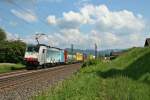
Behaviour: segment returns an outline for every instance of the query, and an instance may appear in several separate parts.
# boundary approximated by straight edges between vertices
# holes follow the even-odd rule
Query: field
[[[21,64],[17,64],[7,63],[0,63],[0,73],[10,72],[13,71],[23,69],[25,68],[25,66]]]
[[[87,66],[83,68],[78,72],[68,79],[61,82],[56,85],[56,86],[52,87],[47,91],[43,93],[42,93],[38,96],[33,97],[33,99],[38,100],[150,100],[150,48],[132,48],[122,55],[116,59],[112,61],[108,62],[96,61],[93,64],[92,61],[85,64]]]

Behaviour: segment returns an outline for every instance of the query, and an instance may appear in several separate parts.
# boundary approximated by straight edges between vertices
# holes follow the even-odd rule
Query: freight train
[[[67,50],[62,49],[54,47],[48,46],[43,44],[40,44],[36,45],[29,45],[27,46],[24,58],[25,62],[27,66],[27,69],[31,69],[40,67],[43,68],[50,66],[70,63],[82,62],[86,59],[86,55],[82,54],[84,53],[69,54],[67,51]]]

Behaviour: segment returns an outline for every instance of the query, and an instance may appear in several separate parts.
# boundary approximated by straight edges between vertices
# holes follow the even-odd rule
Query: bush
[[[86,61],[82,64],[82,68],[85,67],[92,66],[93,65],[97,65],[100,60],[98,59],[94,59],[90,60],[90,59]]]
[[[10,63],[23,63],[23,59],[25,51],[26,45],[25,43],[19,40],[15,41],[1,41],[0,46],[0,63],[7,63],[5,62]]]

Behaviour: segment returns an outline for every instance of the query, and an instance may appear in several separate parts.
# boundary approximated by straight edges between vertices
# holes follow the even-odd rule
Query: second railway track
[[[23,70],[15,71],[3,73],[0,74],[0,79],[4,77],[16,74],[22,73],[28,71],[24,69]]]

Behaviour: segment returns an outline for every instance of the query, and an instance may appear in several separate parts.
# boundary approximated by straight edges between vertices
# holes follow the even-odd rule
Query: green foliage
[[[0,29],[0,41],[2,41],[6,40],[6,35],[5,31],[1,28]]]
[[[96,97],[98,100],[98,96],[100,95],[99,91],[97,87],[97,84],[100,84],[100,78],[93,74],[90,78],[88,75],[82,74],[76,74],[78,75],[74,76],[70,79],[66,81],[62,82],[60,82],[56,88],[51,88],[47,93],[45,97],[44,94],[45,96],[44,92],[41,96],[34,97],[33,99],[38,100],[95,100]],[[94,78],[91,78],[92,77]],[[92,92],[89,92],[90,91]]]
[[[150,66],[149,68],[150,62],[150,48],[135,48],[131,49],[126,53],[117,58],[111,62],[102,62],[98,61],[96,65],[92,65],[89,67],[85,67],[81,69],[78,73],[74,75],[69,79],[59,83],[56,87],[50,88],[50,90],[38,96],[33,98],[33,99],[40,100],[150,100]]]
[[[93,65],[97,65],[100,60],[98,59],[90,59],[92,60],[89,59],[82,64],[82,68],[85,67],[92,66]]]
[[[113,61],[113,63],[116,67],[116,65],[119,67],[124,67],[129,65],[137,60],[143,56],[150,52],[150,48],[131,48],[133,49],[129,49],[128,52],[124,53],[124,54]]]
[[[23,42],[19,40],[15,41],[4,41],[0,43],[0,62],[4,62],[3,63],[5,62],[14,63],[22,63],[25,50],[26,44]]]
[[[8,63],[0,63],[0,73],[10,72],[10,71],[24,69],[25,67],[25,66],[21,64],[14,64],[10,63],[12,64]]]
[[[23,63],[23,58],[25,50],[26,44],[23,42],[19,40],[13,41],[6,41],[6,34],[4,30],[0,28],[0,63],[5,63],[3,62],[12,63]]]
[[[121,75],[129,77],[134,80],[138,80],[148,83],[150,83],[150,66],[149,68],[150,62],[150,48],[134,48],[130,50],[130,51],[123,55],[119,57],[115,60],[109,65],[107,66],[111,66],[111,70],[110,68],[109,70],[105,72],[101,72],[101,75],[105,77],[110,77],[117,76],[121,74]]]

